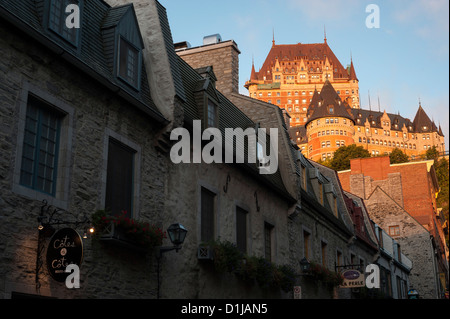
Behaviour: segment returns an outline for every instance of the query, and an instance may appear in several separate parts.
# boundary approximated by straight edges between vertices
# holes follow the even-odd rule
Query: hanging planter
[[[166,234],[159,228],[146,222],[138,221],[128,217],[126,211],[122,211],[122,215],[110,216],[103,210],[98,210],[92,217],[92,222],[99,240],[104,242],[108,242],[127,248],[143,251],[149,251],[157,246],[161,246],[163,238],[166,238]]]
[[[341,285],[343,282],[343,278],[341,274],[333,271],[331,271],[322,265],[317,263],[311,262],[310,271],[311,277],[316,280],[322,282],[331,288],[334,287]]]
[[[281,289],[286,292],[291,291],[295,281],[295,271],[288,265],[277,265],[267,260],[263,257],[249,256],[243,253],[237,248],[235,244],[228,241],[218,241],[212,241],[200,247],[207,247],[207,250],[212,253],[212,257],[214,268],[217,272],[222,273],[226,272],[235,274],[241,280],[250,284],[257,283],[261,288],[270,290],[274,288]]]

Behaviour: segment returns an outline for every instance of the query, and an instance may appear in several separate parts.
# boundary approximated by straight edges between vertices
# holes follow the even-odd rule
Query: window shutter
[[[214,216],[215,212],[214,205],[216,195],[202,186],[201,191],[201,241],[206,242],[214,239]]]
[[[131,217],[132,211],[133,184],[134,160],[135,151],[118,142],[111,138],[109,142],[108,155],[107,179],[105,208],[110,210],[113,215],[119,214],[123,211],[127,212],[128,217]]]
[[[236,243],[237,247],[241,252],[246,253],[247,251],[247,211],[239,207],[236,207]]]

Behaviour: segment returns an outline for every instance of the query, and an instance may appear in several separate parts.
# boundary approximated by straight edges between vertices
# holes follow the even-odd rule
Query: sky
[[[203,45],[203,37],[214,34],[220,34],[223,41],[234,40],[241,52],[239,59],[240,93],[249,95],[243,84],[249,79],[253,60],[256,71],[260,69],[271,48],[273,36],[276,44],[323,43],[325,29],[328,44],[345,68],[352,59],[359,82],[361,108],[369,110],[369,95],[371,108],[378,111],[378,98],[380,102],[380,110],[398,114],[413,121],[420,101],[426,113],[436,124],[441,126],[445,136],[446,150],[449,150],[449,0],[255,0],[229,0],[225,1],[211,0],[158,0],[166,8],[174,42],[188,41],[192,47]],[[376,24],[372,3],[379,9],[379,24],[372,28],[367,27]]]

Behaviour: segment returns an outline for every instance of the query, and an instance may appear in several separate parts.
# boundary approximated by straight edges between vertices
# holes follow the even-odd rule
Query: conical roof
[[[422,107],[420,103],[419,104],[419,108],[417,112],[413,121],[414,130],[417,132],[421,133],[428,132],[434,132],[438,130],[436,126],[430,119]]]
[[[342,101],[329,80],[327,79],[324,84],[320,93],[315,91],[308,109],[308,119],[305,125],[306,125],[311,121],[319,118],[326,117],[342,117],[347,118],[354,121],[353,116],[351,112],[351,108],[347,103]]]

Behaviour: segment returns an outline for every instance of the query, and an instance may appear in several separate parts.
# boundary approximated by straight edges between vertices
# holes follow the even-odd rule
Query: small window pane
[[[139,51],[132,45],[122,38],[120,38],[119,61],[119,76],[130,84],[134,86],[134,87],[138,87],[138,80],[139,74],[138,70],[139,64]]]
[[[30,96],[28,101],[22,155],[20,184],[42,192],[54,195],[55,191],[59,140],[60,124],[60,115],[55,112],[49,107],[40,101]]]
[[[67,6],[71,4],[79,5],[79,0],[50,0],[49,24],[49,28],[73,44],[77,43],[79,28],[71,28],[69,29],[66,25],[66,20],[69,14],[66,11]]]

